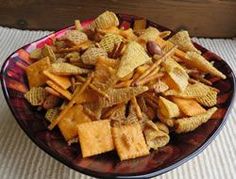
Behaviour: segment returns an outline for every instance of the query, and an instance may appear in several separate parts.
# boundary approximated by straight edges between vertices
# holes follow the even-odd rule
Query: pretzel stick
[[[129,87],[133,81],[132,79],[130,80],[120,82],[115,85],[115,88],[122,88]]]
[[[211,87],[212,83],[212,82],[206,79],[201,75],[197,74],[190,74],[191,77],[197,80],[198,80],[203,83],[207,85],[210,85]]]
[[[158,59],[157,60],[157,61],[152,64],[150,68],[149,68],[142,74],[138,80],[140,80],[144,78],[150,73],[157,67],[165,60],[174,53],[177,48],[177,46],[174,46],[174,47],[170,49],[167,53],[163,55]],[[154,57],[155,59],[155,56]]]
[[[206,79],[201,77],[199,80],[200,80],[200,82],[207,84],[205,85],[210,85],[211,87],[212,83],[212,82]]]
[[[158,105],[157,100],[158,102],[158,98],[156,96],[146,92],[147,93],[142,94],[147,98],[144,99],[149,99],[154,103]]]
[[[87,80],[83,77],[78,75],[77,77],[76,75],[76,79],[80,81],[81,82],[85,82]]]
[[[139,120],[143,119],[142,118],[142,113],[140,107],[137,102],[136,97],[132,97],[131,100],[131,101],[134,106],[135,111]]]
[[[86,114],[93,120],[91,121],[97,121],[98,119],[95,113],[89,109],[85,107],[83,109]]]
[[[78,51],[86,49],[91,45],[91,41],[88,41],[83,43],[79,45],[78,45],[68,48],[59,49],[54,52],[58,53],[65,53],[69,52]]]
[[[140,66],[135,70],[135,73],[132,78],[132,84],[130,85],[135,85],[136,82],[140,77],[148,68],[148,67],[144,69],[141,70],[139,69],[144,67]]]
[[[61,97],[61,94],[56,91],[52,88],[47,86],[46,88],[45,86],[45,89],[48,93],[56,96]]]
[[[89,87],[104,97],[108,99],[109,99],[109,98],[108,94],[98,88],[92,84],[89,84]]]
[[[149,106],[150,106],[155,109],[158,109],[158,105],[148,98],[145,99]]]
[[[159,66],[157,67],[145,77],[146,78],[136,80],[135,85],[142,85],[143,83],[143,81],[145,81],[150,78],[151,78],[157,74],[160,68]]]
[[[139,85],[144,85],[153,80],[160,78],[164,76],[164,73],[159,73],[155,74],[147,76],[148,77],[137,82],[136,83],[137,87]]]
[[[190,78],[188,81],[191,83],[198,83],[200,82],[194,79]],[[218,93],[220,92],[220,90],[214,87],[210,86],[210,88]],[[207,81],[208,81],[208,80],[207,79]]]
[[[121,103],[113,107],[106,112],[105,113],[103,116],[104,119],[111,117],[114,112],[115,112],[125,104],[123,103]]]

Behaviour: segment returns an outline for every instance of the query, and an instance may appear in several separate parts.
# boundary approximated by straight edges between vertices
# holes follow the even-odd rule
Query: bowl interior
[[[48,123],[44,118],[44,113],[38,111],[34,108],[24,99],[23,95],[28,89],[26,74],[24,69],[32,63],[29,58],[29,52],[36,48],[42,47],[46,44],[51,44],[53,39],[62,35],[66,30],[75,28],[70,26],[23,47],[12,54],[5,62],[2,68],[2,85],[5,97],[10,108],[18,123],[25,132],[39,147],[59,161],[76,170],[86,174],[98,177],[109,177],[114,176],[118,178],[137,177],[151,177],[163,173],[176,167],[185,162],[199,153],[212,141],[225,122],[234,94],[234,75],[230,67],[218,56],[197,44],[194,45],[202,52],[203,56],[210,61],[214,61],[214,65],[227,76],[227,80],[221,80],[217,78],[208,76],[208,79],[213,82],[213,86],[220,90],[217,107],[220,108],[209,121],[194,131],[186,134],[176,135],[171,134],[171,140],[169,144],[157,151],[152,151],[149,156],[120,162],[116,152],[111,152],[88,158],[82,159],[79,143],[68,146],[60,132],[57,128],[52,131],[47,130]],[[122,14],[118,14],[120,22],[122,27],[127,28],[132,27],[135,19],[141,19],[138,17]],[[162,31],[168,29],[153,22],[147,20],[147,26],[153,26]],[[93,20],[88,20],[81,23],[85,27]]]

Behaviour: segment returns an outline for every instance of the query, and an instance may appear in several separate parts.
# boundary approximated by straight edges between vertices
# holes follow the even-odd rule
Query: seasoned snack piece
[[[160,32],[155,28],[153,27],[147,27],[149,28],[145,29],[144,33],[140,36],[139,35],[138,41],[142,41],[146,42],[151,40],[154,41],[158,38]]]
[[[187,51],[186,56],[184,63],[185,62],[192,67],[194,67],[200,70],[201,71],[209,73],[212,75],[219,77],[223,79],[227,78],[226,77],[224,74],[217,69],[208,61],[201,55],[195,52],[188,52]]]
[[[199,83],[192,84],[188,84],[188,85],[185,91],[180,93],[176,91],[172,90],[171,90],[164,92],[164,95],[169,96],[167,95],[171,95],[184,98],[195,98],[199,97],[206,96],[210,90],[210,87],[206,85],[202,84],[204,83],[197,82]]]
[[[90,72],[89,70],[78,67],[74,65],[72,65],[68,63],[56,63],[52,64],[52,65],[50,69],[51,72],[57,75],[66,75],[64,76],[71,75],[77,75],[86,73]]]
[[[167,134],[169,134],[169,130],[168,126],[161,122],[155,122],[155,124],[158,128],[160,130],[166,133]]]
[[[133,29],[130,28],[126,30],[122,30],[119,32],[119,36],[120,35],[126,39],[128,41],[136,41],[138,39],[136,35],[134,34]]]
[[[165,98],[160,96],[158,101],[159,109],[158,109],[161,115],[165,118],[172,118],[177,117],[181,114],[180,113],[178,106],[174,103],[169,100],[165,99]]]
[[[153,89],[154,89],[156,93],[161,93],[167,91],[169,89],[168,85],[164,82],[160,80],[159,79],[156,83],[156,84],[153,85]]]
[[[77,19],[77,21],[76,19],[74,23],[75,25],[75,29],[78,30],[82,30],[83,29],[81,23],[79,22],[81,21]]]
[[[76,99],[76,103],[79,104],[85,103],[88,102],[86,103],[95,102],[98,100],[98,94],[93,92],[95,91],[89,88],[88,88],[82,93],[81,93],[80,97]]]
[[[134,25],[133,29],[136,33],[141,34],[145,31],[146,26],[147,22],[145,19],[139,19],[141,20],[136,20],[134,21]]]
[[[194,130],[198,127],[204,123],[206,123],[217,110],[217,108],[215,107],[208,109],[206,112],[192,117],[186,118],[177,119],[175,122],[175,132],[178,133],[184,133],[189,132]]]
[[[163,65],[168,74],[171,79],[171,82],[169,83],[174,83],[178,90],[182,92],[185,90],[188,84],[189,75],[188,77],[188,75],[182,66],[177,63],[174,59],[170,58],[163,63]]]
[[[88,40],[88,41],[85,42],[80,44],[81,45],[75,45],[75,46],[73,45],[72,47],[68,47],[57,49],[57,53],[61,54],[66,53],[77,51],[83,51],[89,48],[92,44],[92,42]]]
[[[147,50],[151,56],[155,56],[154,55],[156,56],[154,57],[159,56],[163,54],[161,47],[154,41],[149,40],[148,42],[147,40],[146,46]]]
[[[72,94],[67,90],[65,90],[52,81],[48,80],[46,83],[52,88],[63,96],[67,98],[69,100],[71,100],[72,96]]]
[[[117,74],[118,78],[122,78],[130,73],[137,67],[151,61],[151,58],[148,56],[143,47],[136,42],[134,41],[130,41],[132,42],[129,42],[125,50],[124,54],[121,59]]]
[[[195,53],[201,54],[201,53],[198,49],[197,50],[194,46],[190,38],[188,31],[181,31],[177,33],[168,40],[178,46],[181,50],[186,51],[184,52],[190,51],[197,52]]]
[[[92,84],[97,88],[103,91],[107,91],[109,88],[113,87],[118,80],[117,76],[116,75],[116,71],[117,73],[116,66],[120,63],[116,61],[111,59],[101,57],[103,58],[100,58],[100,56],[97,60],[97,61],[94,74],[94,78]]]
[[[77,61],[77,63],[81,62],[80,59],[80,53],[78,52],[71,52],[67,54],[66,54],[64,58],[66,60],[61,60],[61,61],[57,59],[57,63],[64,62],[67,60],[71,63],[76,63]]]
[[[121,161],[122,160],[123,160],[135,158],[145,156],[149,154],[149,151],[144,138],[141,127],[140,126],[138,123],[134,123],[134,124],[117,127],[113,127],[112,130],[112,134],[115,146],[117,151]]]
[[[160,113],[161,112],[157,113],[158,117],[162,123],[168,126],[169,127],[174,127],[174,124],[176,119],[172,118],[166,118],[161,115]]]
[[[141,109],[137,101],[136,97],[132,97],[131,100],[131,104],[136,115],[139,120],[143,120],[141,119],[143,118]]]
[[[108,99],[104,98],[100,98],[98,102],[103,107],[109,107],[116,104],[124,102],[128,102],[131,98],[143,93],[148,90],[148,87],[144,86],[140,86],[138,87],[131,87],[116,89],[111,89],[107,91],[107,93],[109,97]]]
[[[31,88],[28,92],[26,92],[24,96],[31,105],[36,106],[42,105],[44,101],[47,94],[46,90],[44,88],[40,87],[35,87]]]
[[[69,109],[62,119],[58,124],[58,126],[64,137],[66,141],[70,140],[78,136],[78,130],[77,125],[80,124],[88,122],[92,121],[91,120],[83,111],[83,106],[81,105],[75,105],[70,109]]]
[[[151,149],[157,150],[159,148],[164,146],[168,143],[170,139],[169,135],[158,128],[151,120],[147,121],[144,130],[144,135],[146,140],[147,146]]]
[[[92,30],[97,29],[105,29],[109,28],[113,26],[117,26],[119,25],[119,21],[115,13],[114,13],[110,11],[106,11],[100,15],[94,20],[90,26],[90,27]]]
[[[110,27],[106,29],[97,29],[97,31],[95,31],[102,35],[111,33],[114,34],[119,34],[120,30],[117,26],[113,26],[111,27]],[[96,37],[96,34],[95,35]]]
[[[111,52],[113,50],[114,46],[122,42],[123,37],[117,34],[115,34],[109,33],[105,35],[99,43],[100,47],[104,49],[105,50],[107,51],[105,52]]]
[[[48,69],[50,66],[50,61],[48,57],[46,57],[32,64],[26,68],[26,72],[30,88],[35,87],[41,86],[42,85],[46,82],[47,78],[43,73],[43,71]]]
[[[46,71],[43,71],[44,75],[46,76],[51,80],[61,87],[66,90],[67,89],[71,86],[71,83],[68,77],[66,77],[55,75],[48,71],[49,70],[44,70]]]
[[[56,91],[52,88],[47,86],[46,88],[45,86],[45,89],[47,92],[48,93],[55,96],[61,97],[61,94]]]
[[[47,95],[47,96],[44,101],[42,107],[45,109],[55,108],[60,102],[61,97],[60,99],[58,96],[52,95]]]
[[[105,50],[101,48],[92,47],[92,48],[87,49],[83,54],[81,57],[82,60],[84,64],[93,65],[95,65],[97,61],[97,58],[100,57],[107,57],[107,54]]]
[[[31,52],[30,53],[30,59],[35,59],[33,60],[40,59],[42,58],[42,53],[41,55],[42,51],[42,49],[41,48],[37,48],[35,49]]]
[[[101,106],[98,102],[94,102],[92,103],[85,103],[84,105],[84,109],[87,115],[88,114],[90,116],[93,121],[100,120],[102,114],[103,106]]]
[[[206,110],[202,107],[201,106],[198,102],[195,101],[197,100],[190,99],[186,99],[174,97],[172,97],[173,102],[174,102],[185,115],[189,116],[193,116],[206,112]]]
[[[41,53],[42,51],[41,55],[44,57],[49,57],[49,58],[52,63],[56,61],[56,56],[53,51],[52,47],[48,45],[45,45],[42,49]]]
[[[116,120],[120,120],[119,121],[126,118],[125,114],[126,110],[126,106],[125,103],[120,103],[122,104],[115,105],[111,107],[103,113],[102,118],[104,119],[108,118],[114,120],[112,119]]]
[[[164,38],[168,37],[171,33],[171,31],[162,31],[161,33],[160,31],[159,37]]]
[[[48,109],[45,115],[45,118],[50,122],[51,122],[55,119],[57,119],[55,118],[59,115],[60,111],[59,108],[50,108],[52,109]]]
[[[200,104],[204,106],[211,107],[217,104],[217,92],[215,90],[211,89],[210,89],[206,95],[198,97],[196,99]]]
[[[99,120],[101,121],[96,121],[80,124],[78,126],[78,134],[82,152],[82,157],[87,157],[99,154],[110,151],[114,150],[114,146],[111,133],[110,120]]]
[[[79,45],[87,41],[88,39],[87,35],[84,33],[78,30],[69,30],[64,34],[65,35],[61,38],[68,41],[73,45]]]

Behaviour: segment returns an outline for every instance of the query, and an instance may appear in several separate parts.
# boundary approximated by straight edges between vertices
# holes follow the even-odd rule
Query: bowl
[[[66,143],[58,128],[51,131],[47,130],[48,122],[45,120],[42,112],[35,110],[24,98],[24,94],[28,89],[28,85],[25,68],[32,63],[29,58],[29,53],[36,48],[40,48],[47,44],[52,44],[53,38],[62,36],[68,29],[73,29],[75,26],[69,26],[24,46],[11,54],[4,63],[1,70],[1,83],[5,98],[9,107],[17,122],[30,139],[40,148],[54,158],[62,163],[75,170],[84,174],[96,177],[105,178],[150,178],[162,174],[175,168],[186,162],[201,153],[214,139],[219,133],[226,121],[233,102],[235,87],[235,77],[233,71],[223,59],[200,45],[194,42],[195,47],[200,50],[205,58],[210,61],[214,61],[214,66],[226,75],[228,79],[222,80],[209,76],[208,79],[213,82],[213,86],[220,90],[217,101],[218,110],[209,121],[198,128],[194,131],[185,134],[171,135],[170,143],[157,151],[152,151],[148,156],[125,161],[120,161],[118,156],[115,152],[111,152],[87,158],[82,158],[81,152],[79,144],[73,144],[70,146]],[[143,18],[135,16],[123,14],[117,14],[120,21],[121,26],[125,29],[133,26],[134,20]],[[151,21],[147,20],[147,26],[153,26],[162,31],[169,29]],[[82,22],[83,27],[87,26],[94,20],[90,19]]]

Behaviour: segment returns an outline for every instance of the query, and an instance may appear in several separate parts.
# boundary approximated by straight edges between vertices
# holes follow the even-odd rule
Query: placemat
[[[90,179],[92,178],[82,174],[67,167],[54,159],[38,148],[24,133],[17,124],[6,103],[1,90],[0,95],[0,174],[0,178],[3,179],[80,179]],[[236,115],[236,105],[235,103],[226,124],[220,133],[212,143],[198,156],[172,171],[157,177],[157,179],[233,179],[236,175],[236,119],[234,118]],[[47,31],[25,31],[0,27],[0,61],[1,65],[10,54],[22,46],[50,33]],[[232,67],[233,71],[236,71],[236,39],[214,39],[194,38],[194,40],[222,57]]]

